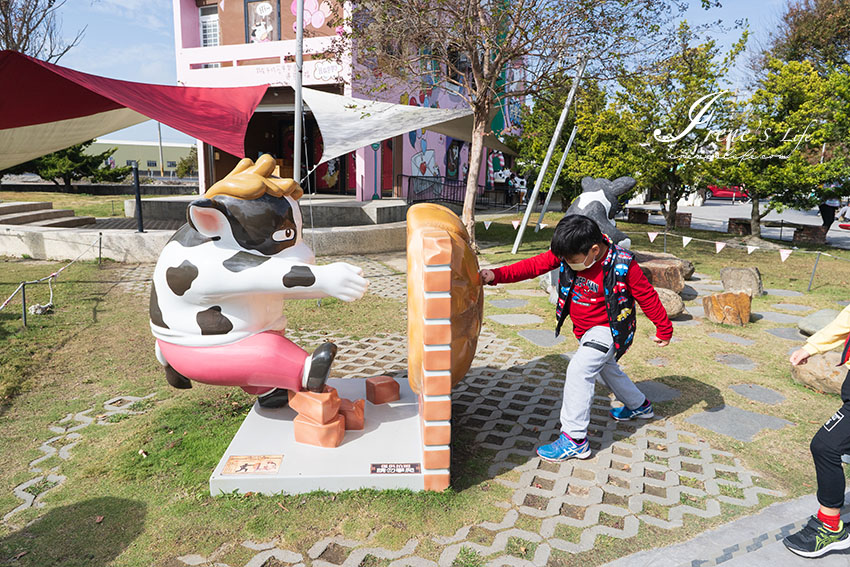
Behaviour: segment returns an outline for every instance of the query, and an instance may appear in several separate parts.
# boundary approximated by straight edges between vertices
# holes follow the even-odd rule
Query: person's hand
[[[670,344],[669,340],[660,339],[659,337],[655,336],[654,335],[653,340],[657,345],[659,347],[664,347]]]
[[[808,359],[810,355],[805,349],[799,348],[792,353],[790,357],[790,361],[793,366],[797,366],[801,365],[806,364]]]
[[[480,274],[481,280],[483,284],[489,284],[494,281],[495,275],[493,271],[488,269],[481,269]]]

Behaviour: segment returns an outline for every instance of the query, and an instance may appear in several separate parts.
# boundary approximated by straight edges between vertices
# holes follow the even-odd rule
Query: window
[[[147,167],[155,167],[157,166],[157,162],[154,160],[147,160]]]
[[[280,38],[280,29],[279,0],[245,0],[245,21],[246,43],[262,43],[279,40]]]
[[[218,46],[220,42],[218,6],[205,6],[200,8],[200,24],[201,46],[206,47]]]
[[[126,160],[126,166],[131,166],[136,165],[139,163],[135,160]]]
[[[176,168],[177,166],[177,165],[176,161],[167,161],[167,167],[170,168]]]

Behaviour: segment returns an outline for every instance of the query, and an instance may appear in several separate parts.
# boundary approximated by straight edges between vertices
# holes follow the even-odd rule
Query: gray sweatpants
[[[585,438],[590,419],[590,413],[596,379],[601,380],[613,392],[617,399],[631,409],[637,408],[643,404],[646,398],[619,366],[615,358],[616,353],[610,328],[605,326],[594,326],[582,336],[578,350],[571,359],[566,374],[562,406],[560,415],[562,431],[575,439]]]

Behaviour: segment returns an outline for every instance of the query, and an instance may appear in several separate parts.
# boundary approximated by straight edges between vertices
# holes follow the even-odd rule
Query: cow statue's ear
[[[228,222],[226,216],[219,210],[215,206],[214,202],[209,199],[199,199],[191,203],[188,208],[188,219],[190,226],[204,236],[211,238],[220,237],[226,234],[229,230]]]

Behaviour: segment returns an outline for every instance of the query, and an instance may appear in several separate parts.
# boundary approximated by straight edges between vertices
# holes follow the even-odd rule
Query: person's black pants
[[[810,447],[816,469],[817,481],[817,499],[822,506],[830,508],[841,508],[844,503],[845,479],[842,463],[842,455],[850,453],[850,372],[842,385],[841,397],[844,403],[840,409],[820,428],[811,441]]]
[[[832,206],[824,204],[819,205],[819,210],[822,217],[823,222],[823,226],[828,230],[834,222],[835,218],[836,208]]]

